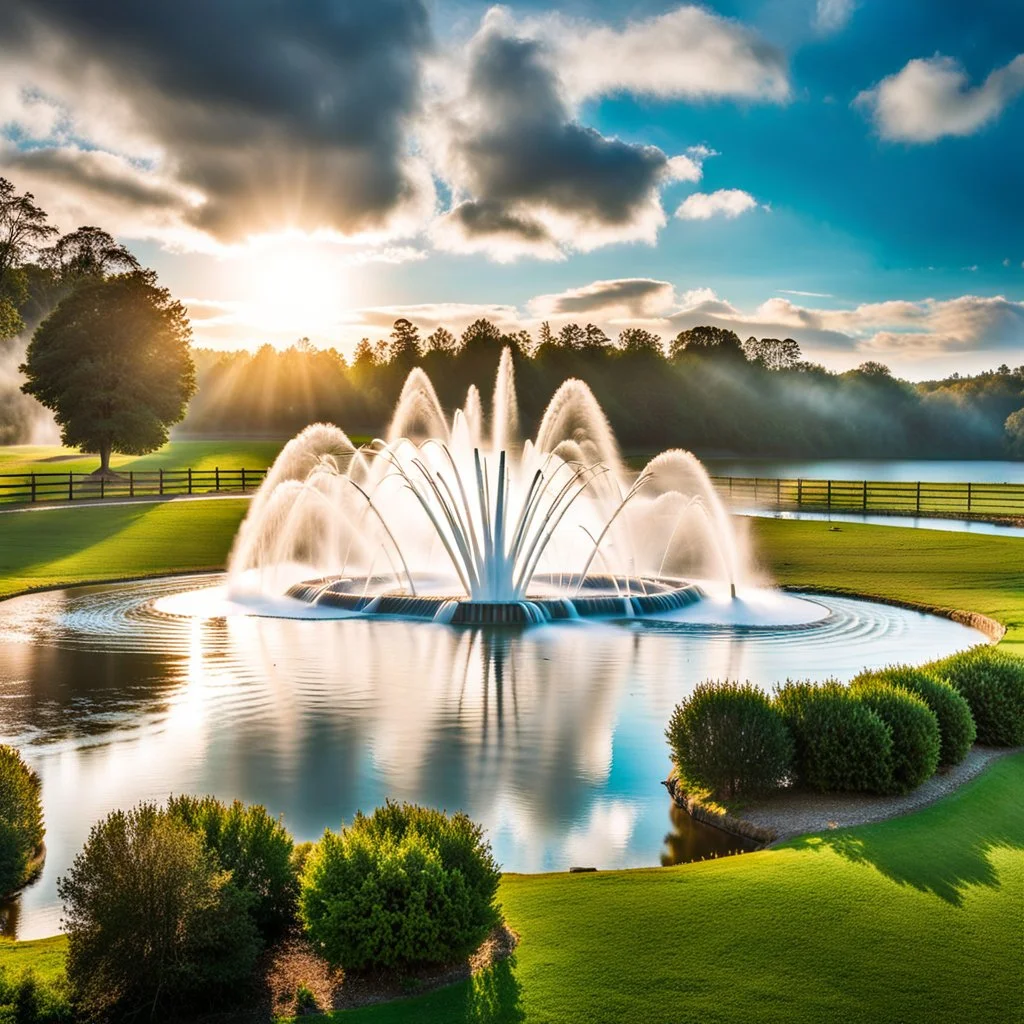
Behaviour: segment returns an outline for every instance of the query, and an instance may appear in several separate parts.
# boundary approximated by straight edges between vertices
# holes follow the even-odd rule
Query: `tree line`
[[[458,337],[443,325],[424,335],[413,322],[397,319],[388,339],[360,341],[350,361],[334,349],[318,349],[305,339],[282,351],[265,344],[254,353],[197,350],[198,390],[182,429],[192,433],[258,433],[272,435],[293,431],[316,419],[336,422],[351,433],[375,435],[383,432],[408,371],[419,364],[428,372],[446,408],[463,404],[468,386],[476,383],[487,403],[502,348],[512,349],[523,428],[532,434],[553,392],[568,376],[584,380],[596,394],[625,450],[645,451],[670,445],[692,448],[697,452],[788,457],[924,457],[997,458],[1024,454],[1024,366],[918,384],[900,380],[878,361],[838,374],[805,360],[795,339],[753,338],[742,341],[734,332],[715,326],[697,326],[666,340],[643,328],[627,328],[612,340],[597,325],[569,323],[555,331],[545,322],[535,337],[525,330],[504,331],[486,319],[474,321]]]

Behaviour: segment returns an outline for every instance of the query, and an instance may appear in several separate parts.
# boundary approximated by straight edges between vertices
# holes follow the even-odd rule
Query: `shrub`
[[[982,646],[935,663],[930,667],[940,676],[947,679],[963,696],[969,705],[976,725],[978,742],[993,746],[1014,746],[1024,744],[1024,660],[987,646]]]
[[[41,983],[30,969],[15,978],[9,977],[6,971],[0,968],[0,1021],[16,1024],[62,1024],[74,1021],[75,1017],[63,983],[54,981]]]
[[[890,760],[890,776],[888,790],[894,793],[905,793],[914,789],[933,775],[938,765],[941,740],[937,717],[920,697],[884,682],[868,680],[856,684],[852,690],[856,698],[874,711],[890,729],[892,740]]]
[[[864,672],[852,682],[855,687],[869,680],[886,683],[905,689],[921,698],[935,714],[938,721],[940,736],[939,766],[946,767],[961,763],[976,739],[976,729],[969,705],[963,696],[947,682],[928,670],[907,666],[892,666],[876,672]]]
[[[179,796],[169,799],[168,810],[169,815],[199,833],[207,850],[213,853],[223,869],[231,871],[233,885],[253,895],[252,915],[257,928],[266,936],[280,932],[293,920],[297,895],[297,875],[292,866],[293,840],[279,820],[273,819],[262,805],[245,805],[237,800],[228,805],[214,797]]]
[[[44,832],[38,776],[28,766],[14,747],[0,745],[0,896],[10,894],[30,880],[42,847]]]
[[[300,917],[312,939],[330,962],[348,969],[408,967],[416,964],[448,962],[473,950],[500,920],[496,897],[500,873],[480,827],[462,813],[451,815],[413,805],[388,802],[368,817],[361,814],[338,834],[328,830],[309,854],[303,874],[299,904]]]
[[[249,912],[253,897],[232,884],[230,872],[223,870],[195,832],[154,804],[142,804],[129,812],[115,811],[93,827],[82,851],[56,886],[64,905],[64,925],[68,940],[66,970],[74,1002],[87,1013],[99,1017],[158,1017],[166,1007],[210,1002],[250,975],[260,946]]]
[[[892,738],[891,730],[871,708],[856,699],[846,687],[833,679],[821,684],[806,682],[788,682],[776,691],[775,704],[782,714],[794,741],[794,767],[797,778],[807,786],[822,791],[886,792],[890,785]]]
[[[691,694],[676,706],[666,731],[675,765],[687,783],[707,788],[717,795],[730,799],[740,793],[753,793],[777,786],[791,770],[793,743],[782,717],[765,694],[750,684],[708,681],[697,686]]]

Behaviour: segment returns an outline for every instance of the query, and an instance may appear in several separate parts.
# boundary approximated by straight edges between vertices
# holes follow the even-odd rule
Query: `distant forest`
[[[442,326],[424,338],[409,320],[397,320],[388,340],[361,341],[350,363],[334,349],[319,350],[304,339],[283,352],[266,345],[254,353],[196,350],[199,390],[179,431],[194,434],[282,434],[319,420],[334,422],[353,435],[383,433],[408,371],[418,364],[428,372],[446,409],[463,404],[469,385],[477,383],[487,404],[502,347],[513,349],[523,431],[532,434],[552,394],[563,380],[572,376],[586,381],[603,406],[626,452],[680,446],[702,453],[800,457],[906,457],[989,458],[1024,457],[1024,366],[916,384],[896,379],[884,365],[871,361],[842,374],[805,361],[793,339],[740,339],[732,332],[706,325],[683,332],[668,342],[642,329],[626,329],[613,341],[594,325],[567,324],[554,334],[544,323],[536,340],[526,331],[504,334],[491,321],[476,320],[458,338]]]

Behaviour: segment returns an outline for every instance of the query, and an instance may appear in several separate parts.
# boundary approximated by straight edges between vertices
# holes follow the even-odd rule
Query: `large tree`
[[[43,242],[56,233],[56,229],[47,223],[47,213],[37,206],[31,193],[18,193],[10,181],[0,176],[0,340],[14,336],[24,327],[20,314],[20,309],[28,297],[28,285],[23,266],[38,252]]]
[[[195,372],[190,350],[191,328],[184,307],[159,286],[153,271],[138,270],[108,278],[92,277],[83,280],[37,328],[28,349],[25,363],[20,369],[28,379],[21,389],[54,412],[65,445],[99,453],[101,462],[97,475],[110,476],[110,453],[143,454],[166,443],[169,426],[180,420],[196,387]]]
[[[739,338],[733,331],[713,325],[699,325],[679,333],[672,341],[670,347],[670,358],[676,361],[683,353],[711,356],[742,361],[746,358]]]

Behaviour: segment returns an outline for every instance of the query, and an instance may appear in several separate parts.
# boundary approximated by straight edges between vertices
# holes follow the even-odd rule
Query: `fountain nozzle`
[[[731,599],[735,600],[737,596],[736,590],[736,586],[734,582],[731,582],[730,587],[730,591]]]

